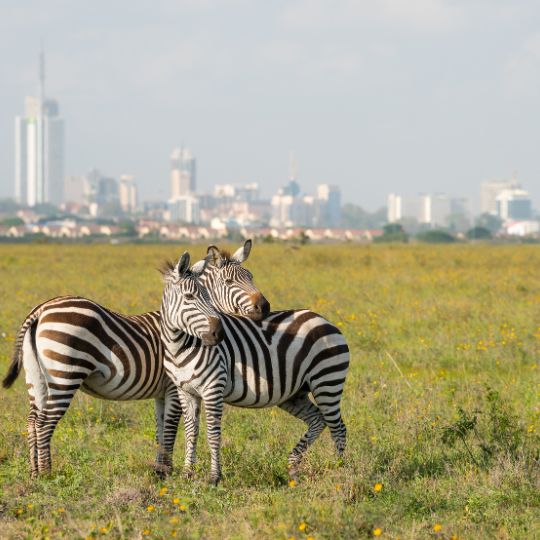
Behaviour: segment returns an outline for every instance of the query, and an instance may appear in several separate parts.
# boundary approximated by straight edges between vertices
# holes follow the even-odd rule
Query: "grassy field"
[[[309,450],[298,485],[288,485],[286,457],[304,430],[304,425],[277,409],[253,411],[226,407],[223,428],[223,483],[217,488],[208,487],[209,458],[205,441],[201,439],[197,479],[187,483],[179,473],[161,482],[150,469],[154,454],[152,402],[119,403],[100,401],[79,393],[53,437],[53,475],[34,481],[29,480],[25,428],[28,404],[23,379],[0,395],[0,538],[247,538],[304,539],[369,538],[540,538],[540,248],[532,246],[311,246],[294,249],[279,245],[256,245],[247,264],[274,308],[309,307],[340,325],[351,347],[352,361],[343,400],[343,415],[349,430],[348,449],[343,463],[337,464],[328,432]],[[133,314],[159,308],[162,286],[156,268],[164,258],[179,257],[183,246],[28,246],[0,246],[0,371],[5,374],[18,327],[33,305],[61,293],[85,295],[117,311]],[[175,456],[176,466],[183,462],[183,434],[180,430]],[[204,246],[190,248],[193,257],[203,256]]]

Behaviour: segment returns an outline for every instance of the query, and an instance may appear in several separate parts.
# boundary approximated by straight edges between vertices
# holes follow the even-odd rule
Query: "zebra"
[[[57,424],[67,409],[77,389],[96,397],[114,400],[154,399],[155,403],[157,453],[156,472],[162,476],[172,471],[172,456],[181,410],[176,387],[166,375],[163,362],[163,349],[160,337],[160,311],[155,311],[133,316],[126,316],[112,311],[87,298],[75,296],[64,296],[51,299],[35,307],[26,318],[18,334],[12,362],[3,383],[4,388],[10,388],[24,365],[30,401],[30,411],[27,422],[31,477],[51,470],[50,441]],[[235,285],[238,303],[230,305],[231,312],[239,312],[256,319],[262,317],[267,301],[249,280],[241,285],[247,289],[243,296]],[[239,266],[249,255],[251,244],[249,240],[232,256],[230,265]],[[206,265],[203,260],[198,271],[204,271]],[[237,269],[236,275],[248,276]],[[192,272],[192,280],[199,276],[196,272]],[[218,328],[218,319],[211,323]]]
[[[225,338],[215,347],[203,347],[198,339],[186,334],[182,326],[175,323],[183,309],[183,290],[176,285],[177,276],[172,266],[164,275],[164,292],[161,307],[161,328],[165,369],[177,388],[184,416],[185,444],[184,476],[192,478],[195,463],[201,401],[205,407],[207,438],[211,454],[210,484],[217,485],[221,478],[220,448],[221,440],[221,422],[224,403],[236,406],[257,408],[277,406],[305,422],[309,428],[288,456],[288,469],[291,479],[296,479],[303,456],[325,427],[329,427],[338,455],[343,455],[346,443],[346,427],[341,417],[340,403],[349,363],[349,348],[339,329],[321,316],[307,309],[270,312],[263,320],[255,321],[247,317],[220,314]],[[217,257],[222,265],[227,265],[227,254],[218,254],[210,247],[209,258]],[[207,292],[211,298],[218,298],[218,294],[210,288]],[[206,284],[219,282],[206,277]],[[200,279],[205,283],[204,270]]]

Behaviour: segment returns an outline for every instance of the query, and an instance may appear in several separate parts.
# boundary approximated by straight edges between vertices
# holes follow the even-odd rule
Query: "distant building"
[[[137,186],[134,180],[134,177],[130,175],[123,175],[120,177],[119,194],[119,198],[120,206],[123,212],[131,214],[136,212],[138,203],[137,190]]]
[[[532,202],[528,192],[522,189],[514,188],[509,188],[501,191],[496,198],[497,215],[504,220],[530,220],[532,216]]]
[[[406,221],[411,221],[432,227],[445,227],[452,226],[458,229],[464,229],[468,227],[470,223],[470,219],[467,199],[452,197],[445,194],[423,194],[413,197],[409,197],[393,194],[389,194],[388,199],[387,219],[391,223]]]
[[[418,222],[421,220],[422,214],[422,202],[421,197],[408,197],[392,193],[388,196],[387,207],[387,218],[389,223],[399,222],[405,220],[414,220]]]
[[[325,184],[317,186],[317,196],[304,195],[299,197],[297,189],[291,190],[291,182],[279,190],[277,194],[272,197],[271,204],[271,216],[270,225],[274,227],[291,227],[298,226],[335,228],[339,226],[341,215],[341,195],[338,187]]]
[[[119,205],[119,190],[118,183],[115,178],[103,176],[99,178],[97,186],[96,199],[98,206],[113,205]]]
[[[446,226],[448,218],[451,212],[451,199],[445,195],[439,194],[434,195],[421,195],[421,212],[419,218],[419,222],[433,226]]]
[[[86,176],[66,176],[64,184],[64,203],[71,203],[79,205],[88,205],[92,193],[89,181]]]
[[[31,206],[42,203],[61,204],[64,199],[64,121],[59,115],[58,103],[51,99],[45,99],[45,89],[44,56],[41,52],[40,59],[39,93],[38,97],[26,97],[24,116],[18,116],[15,120],[15,198],[17,202]]]
[[[199,203],[197,198],[190,195],[182,196],[170,200],[168,204],[169,217],[169,221],[180,222],[190,224],[197,224],[200,222]]]
[[[520,236],[522,237],[527,236],[540,237],[540,222],[536,221],[526,220],[524,221],[509,221],[503,230],[507,234],[513,236]]]
[[[483,215],[485,213],[494,215],[498,215],[497,204],[497,197],[503,190],[510,189],[516,189],[520,187],[516,180],[512,179],[513,180],[491,181],[486,181],[481,183],[481,191],[480,210]]]
[[[171,168],[170,175],[170,198],[174,199],[196,193],[196,161],[191,150],[181,147],[173,150],[170,159]]]
[[[339,187],[334,185],[322,184],[317,187],[317,199],[316,203],[317,209],[317,217],[315,225],[333,228],[339,227],[341,219],[341,193]]]

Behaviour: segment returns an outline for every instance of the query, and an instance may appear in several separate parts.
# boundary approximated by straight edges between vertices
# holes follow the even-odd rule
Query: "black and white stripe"
[[[339,329],[321,316],[308,310],[295,310],[275,312],[262,321],[254,321],[247,317],[221,316],[224,335],[223,341],[213,347],[205,347],[200,341],[182,332],[182,328],[174,324],[177,308],[182,305],[182,290],[169,284],[165,290],[162,305],[162,338],[165,350],[165,368],[178,389],[184,415],[186,443],[185,468],[187,477],[192,474],[198,432],[201,401],[205,404],[208,440],[211,452],[211,483],[217,483],[221,477],[220,453],[221,421],[224,403],[242,407],[260,407],[277,406],[307,423],[308,429],[289,456],[289,471],[292,477],[296,475],[303,453],[328,425],[339,456],[345,451],[346,429],[341,417],[340,404],[344,384],[349,364],[349,349]],[[209,289],[209,296],[218,296]]]

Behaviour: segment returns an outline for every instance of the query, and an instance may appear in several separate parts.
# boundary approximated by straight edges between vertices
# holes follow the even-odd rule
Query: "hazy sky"
[[[318,183],[340,184],[345,200],[373,209],[385,204],[387,193],[446,192],[478,199],[480,181],[510,177],[514,171],[540,208],[540,3],[536,0],[221,0],[184,0],[153,2],[96,0],[92,2],[2,0],[0,6],[0,197],[13,194],[13,117],[23,111],[25,95],[36,93],[39,44],[43,37],[47,58],[47,95],[58,99],[66,125],[66,174],[83,174],[94,165],[107,174],[134,173],[143,198],[167,198],[170,150],[183,143],[192,149],[198,160],[198,183],[202,190],[216,183],[258,181],[267,197],[287,179],[289,151],[294,151],[298,164],[298,178],[304,192],[311,192]]]

